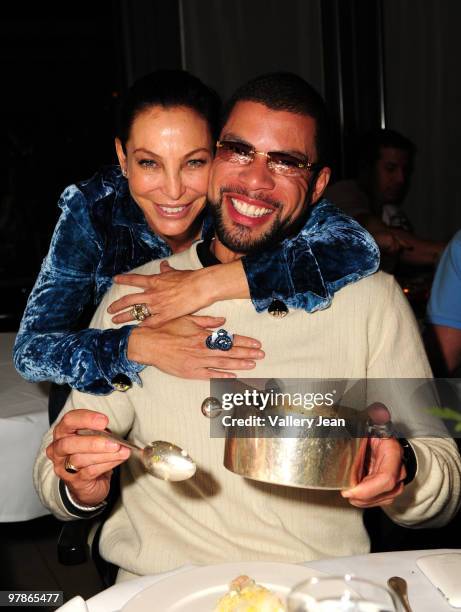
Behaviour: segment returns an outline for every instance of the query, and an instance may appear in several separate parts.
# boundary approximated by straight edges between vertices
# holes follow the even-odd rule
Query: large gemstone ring
[[[143,321],[147,318],[151,316],[151,313],[147,305],[148,304],[143,303],[143,304],[134,304],[130,312],[134,319],[141,322]]]
[[[216,350],[227,351],[231,349],[233,345],[233,335],[228,333],[225,329],[221,329],[216,332],[214,332],[206,338],[206,345],[209,349]]]

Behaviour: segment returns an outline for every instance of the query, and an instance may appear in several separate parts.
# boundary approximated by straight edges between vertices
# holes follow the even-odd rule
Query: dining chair
[[[118,567],[102,558],[99,552],[99,541],[102,528],[112,509],[120,496],[120,481],[119,468],[115,468],[111,482],[111,490],[107,505],[103,512],[99,515],[90,519],[81,519],[63,522],[57,541],[57,554],[59,563],[63,565],[79,565],[91,559],[106,587],[113,586],[118,572]]]

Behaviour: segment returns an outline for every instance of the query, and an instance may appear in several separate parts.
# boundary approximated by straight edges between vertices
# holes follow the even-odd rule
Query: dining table
[[[447,612],[455,610],[423,573],[416,563],[418,558],[429,555],[461,553],[461,549],[432,549],[373,553],[356,556],[328,558],[309,562],[302,565],[318,575],[340,576],[349,574],[385,585],[389,577],[400,576],[407,580],[409,598],[413,612]],[[114,612],[128,608],[128,612],[137,608],[136,602],[146,589],[150,589],[152,612],[169,612],[170,608],[166,610],[158,608],[155,585],[161,586],[161,581],[169,580],[174,588],[181,590],[181,583],[187,581],[196,566],[190,565],[160,574],[141,577],[118,583],[99,593],[85,601],[78,595],[59,608],[60,612]],[[207,566],[211,576],[213,569],[220,566]],[[286,565],[288,573],[291,566]],[[180,606],[178,610],[185,609]]]
[[[30,520],[50,513],[41,503],[33,485],[32,471],[34,463],[43,435],[48,430],[48,383],[33,383],[25,381],[15,370],[12,358],[12,353],[16,334],[10,332],[0,333],[0,509],[0,522],[18,522]]]

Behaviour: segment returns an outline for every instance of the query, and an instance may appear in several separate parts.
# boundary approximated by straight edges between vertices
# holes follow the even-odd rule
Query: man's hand
[[[402,462],[403,451],[397,440],[393,438],[369,438],[369,457],[368,473],[359,484],[352,488],[341,492],[341,495],[353,505],[360,508],[365,508],[379,506],[387,506],[393,503],[396,497],[402,493],[404,487],[403,482],[406,476],[405,468]]]
[[[383,254],[392,256],[399,255],[402,251],[409,250],[413,250],[413,247],[411,243],[403,237],[390,230],[377,232],[373,236]]]
[[[108,424],[108,419],[106,415],[97,412],[86,410],[73,410],[64,415],[55,427],[53,434],[53,441],[46,449],[47,457],[53,462],[55,474],[66,483],[70,493],[77,503],[89,506],[94,506],[104,501],[109,492],[111,475],[114,468],[124,462],[130,456],[130,450],[116,443],[99,436],[81,436],[75,433],[79,429],[85,429],[104,430]],[[71,475],[64,469],[66,458],[78,469],[77,473]]]

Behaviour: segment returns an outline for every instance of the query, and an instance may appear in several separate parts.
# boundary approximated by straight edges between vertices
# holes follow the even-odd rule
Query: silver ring
[[[368,424],[368,433],[369,437],[381,438],[385,439],[395,437],[395,430],[393,424],[391,420],[381,424],[372,423],[369,419]]]
[[[70,461],[69,456],[67,456],[65,460],[65,464],[64,465],[65,471],[71,474],[74,474],[78,472],[78,468],[75,467]]]
[[[148,304],[143,303],[141,304],[134,304],[130,312],[133,318],[141,322],[145,320],[147,318],[151,316],[151,313],[147,305]]]
[[[233,346],[233,334],[229,334],[225,329],[221,329],[216,332],[214,332],[206,338],[205,343],[208,349],[214,350],[229,351]]]

